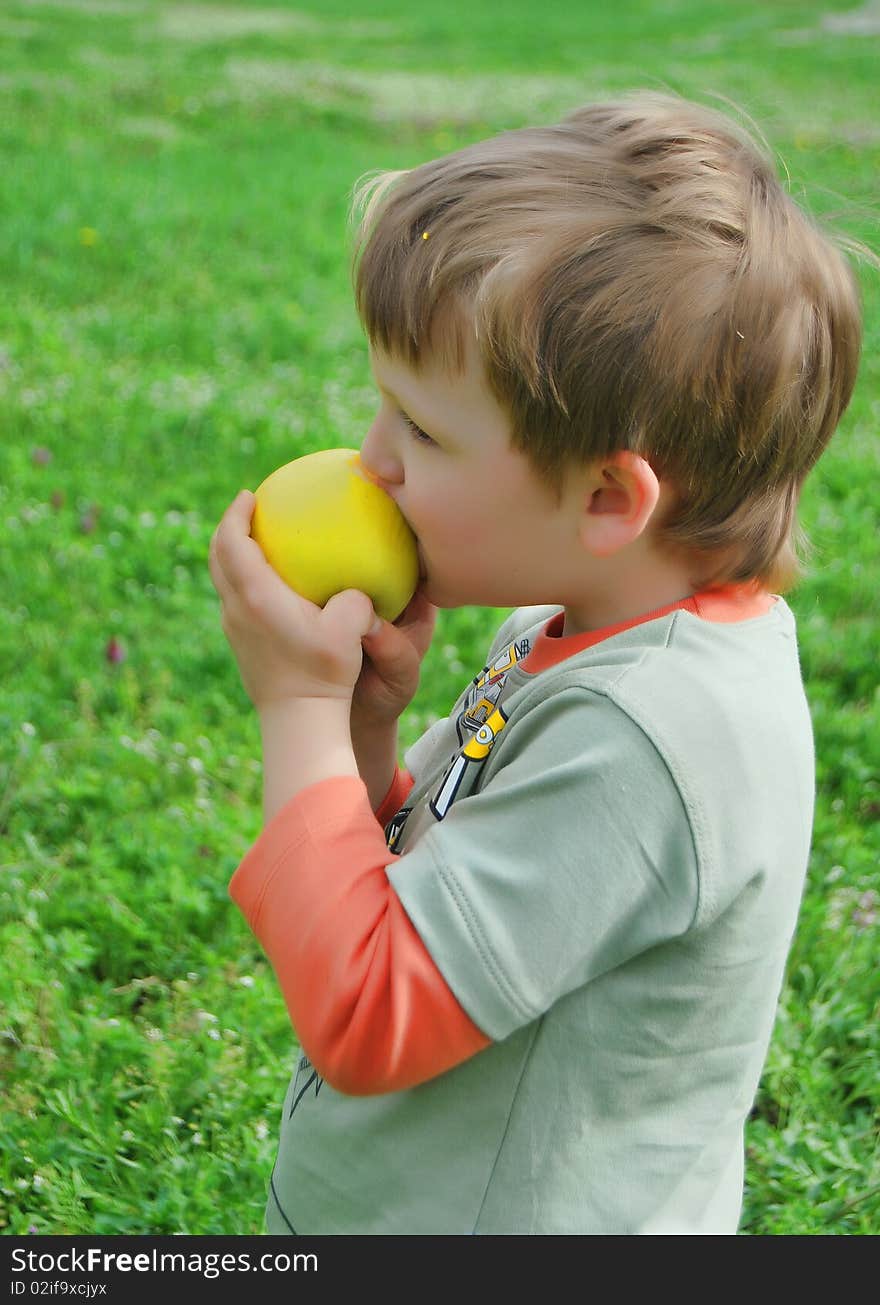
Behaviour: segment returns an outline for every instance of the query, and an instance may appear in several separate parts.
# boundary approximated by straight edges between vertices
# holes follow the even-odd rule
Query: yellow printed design
[[[478,761],[485,760],[499,735],[507,723],[507,719],[501,707],[497,707],[481,726],[475,735],[465,746],[461,754],[471,760]]]
[[[495,710],[509,673],[529,652],[531,646],[528,638],[510,644],[473,682],[464,709],[457,722],[459,741],[464,742],[468,734],[478,733]]]
[[[437,820],[442,820],[448,812],[456,797],[469,770],[482,765],[485,761],[507,722],[508,718],[500,706],[488,717],[450,765],[436,793],[429,803],[430,810]]]
[[[467,733],[478,731],[490,717],[503,690],[505,681],[513,668],[529,651],[529,641],[523,639],[517,643],[511,643],[491,665],[483,668],[482,675],[478,675],[471,687],[464,710],[458,720],[458,738],[464,743]]]
[[[532,646],[527,637],[513,642],[472,681],[463,708],[455,722],[460,751],[453,757],[433,798],[428,800],[428,808],[436,820],[444,819],[467,779],[466,792],[473,791],[476,773],[486,760],[508,719],[499,703],[510,671],[527,656]],[[400,845],[405,826],[414,809],[410,804],[399,810],[385,828],[386,841],[390,850],[395,851]]]

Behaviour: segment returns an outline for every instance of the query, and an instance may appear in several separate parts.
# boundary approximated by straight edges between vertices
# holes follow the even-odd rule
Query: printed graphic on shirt
[[[297,1067],[288,1119],[292,1116],[304,1096],[313,1088],[313,1094],[316,1099],[324,1082],[324,1081],[314,1068],[306,1055],[303,1052]]]
[[[456,722],[456,731],[460,749],[451,760],[440,782],[428,802],[429,809],[436,820],[443,820],[461,791],[473,792],[478,774],[509,719],[500,702],[510,671],[529,654],[531,643],[527,637],[512,643],[474,679]],[[396,848],[413,807],[405,806],[399,810],[385,828],[386,841],[390,851]]]
[[[399,809],[385,827],[384,832],[388,849],[393,851],[399,839],[408,818],[413,808],[405,806]]]
[[[502,693],[509,674],[515,665],[527,656],[531,648],[531,642],[526,637],[511,644],[474,679],[462,712],[459,716],[456,725],[459,743],[464,744],[469,735],[477,734],[495,708]]]
[[[499,705],[479,727],[476,733],[463,747],[448,769],[439,787],[429,802],[429,808],[438,821],[445,817],[456,797],[469,770],[482,766],[509,719]]]

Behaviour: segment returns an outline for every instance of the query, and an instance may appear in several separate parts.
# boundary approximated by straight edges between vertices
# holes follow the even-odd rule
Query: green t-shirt
[[[759,1083],[800,901],[810,843],[814,787],[813,745],[791,611],[780,599],[765,615],[734,624],[713,624],[680,609],[617,634],[533,675],[522,664],[553,609],[521,609],[502,626],[481,672],[454,706],[405,756],[416,785],[386,832],[400,858],[388,867],[389,879],[426,947],[466,1013],[494,1042],[475,1057],[413,1090],[356,1098],[334,1091],[302,1057],[288,1091],[267,1213],[268,1231],[308,1234],[527,1234],[734,1233],[743,1200],[743,1127]]]

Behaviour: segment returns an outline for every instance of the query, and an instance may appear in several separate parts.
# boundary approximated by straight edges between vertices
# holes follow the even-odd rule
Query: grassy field
[[[645,85],[737,103],[760,124],[802,202],[877,249],[880,140],[876,94],[880,8],[842,3],[567,3],[302,0],[302,4],[172,4],[141,0],[5,0],[0,13],[0,1007],[0,1226],[5,1233],[258,1233],[281,1103],[296,1046],[270,970],[226,893],[229,877],[261,826],[258,733],[220,629],[205,559],[210,535],[229,499],[287,459],[319,447],[358,442],[373,408],[365,347],[349,298],[346,215],[350,187],[368,169],[407,166],[503,127],[547,120],[604,93]],[[877,272],[862,268],[867,333],[860,384],[843,426],[804,494],[803,519],[814,542],[813,571],[793,594],[818,750],[818,801],[809,881],[768,1062],[748,1134],[745,1235],[880,1233],[880,731],[878,727],[880,319]],[[404,741],[442,713],[483,661],[490,613],[444,612]]]

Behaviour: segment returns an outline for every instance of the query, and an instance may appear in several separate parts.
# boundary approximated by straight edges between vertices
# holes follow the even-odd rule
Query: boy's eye
[[[433,439],[425,432],[410,418],[406,414],[402,414],[405,423],[417,441],[421,443],[432,444],[434,443]]]

